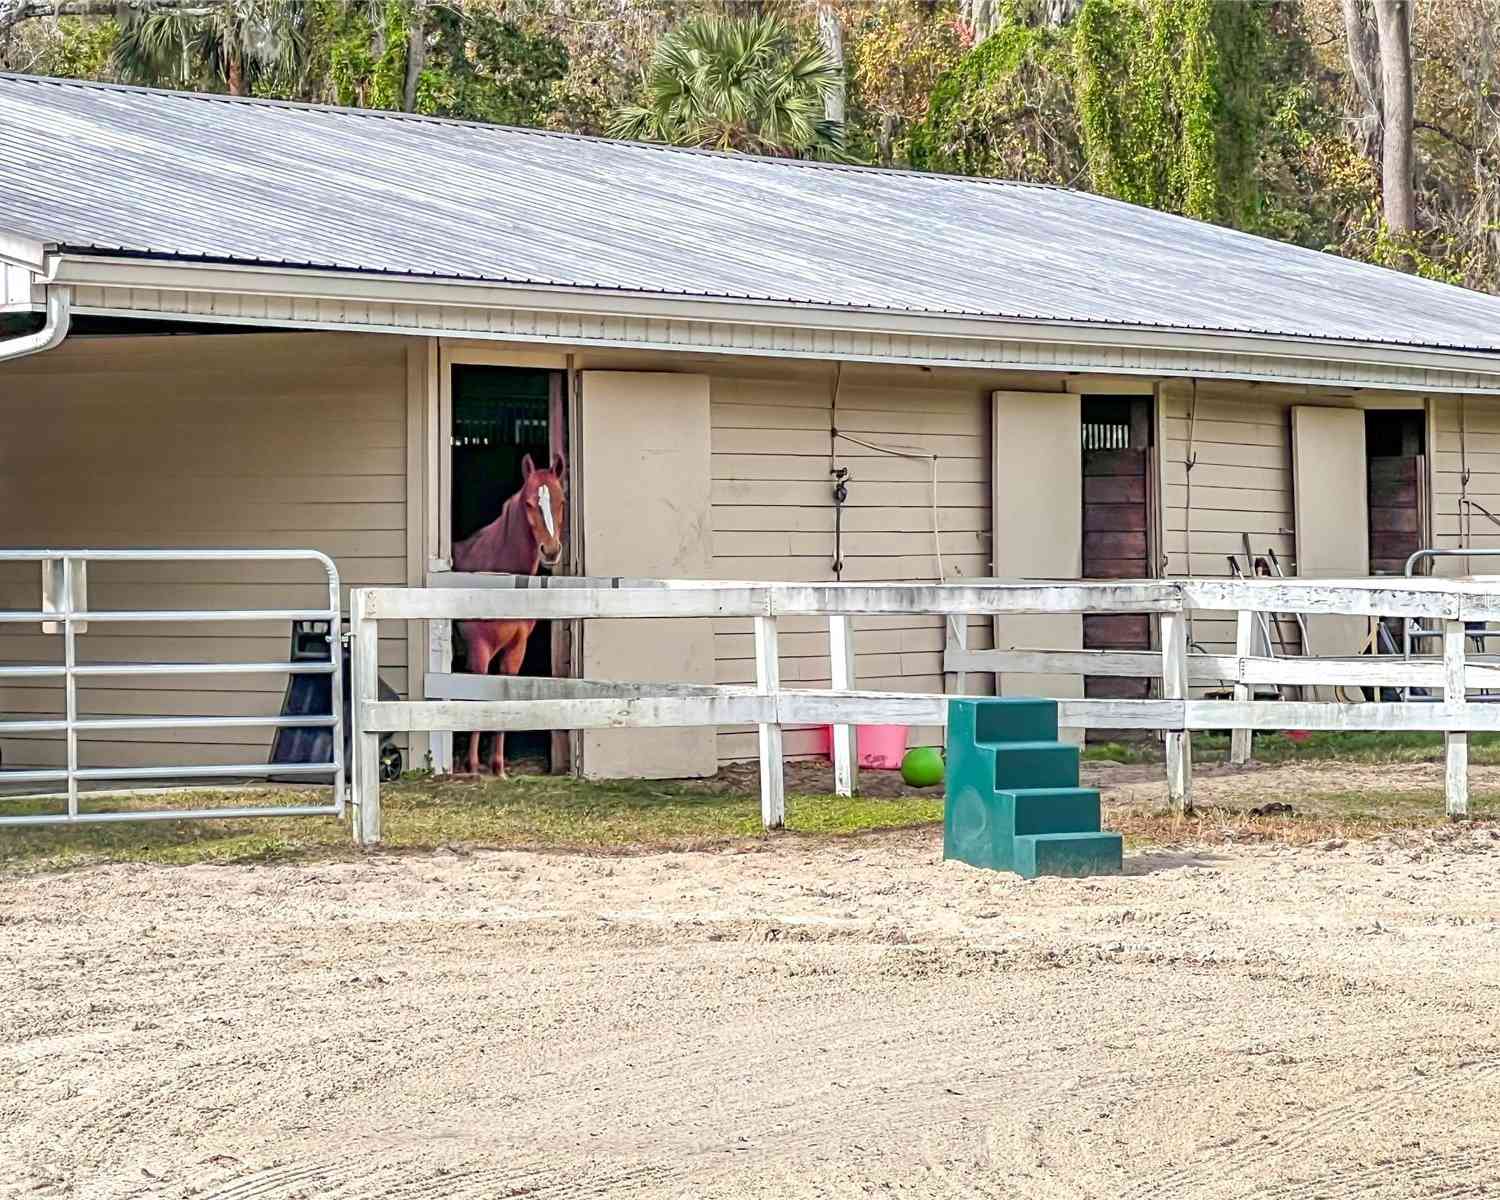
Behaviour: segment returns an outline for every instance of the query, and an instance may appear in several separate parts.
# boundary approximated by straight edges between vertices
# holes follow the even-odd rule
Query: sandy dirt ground
[[[281,1200],[297,1197],[1159,1197],[1500,1197],[1500,837],[1475,829],[1329,849],[1260,847],[1132,854],[1125,877],[1027,882],[942,862],[933,831],[827,842],[779,840],[758,851],[607,857],[447,852],[301,865],[171,868],[118,866],[0,879],[0,1196]]]

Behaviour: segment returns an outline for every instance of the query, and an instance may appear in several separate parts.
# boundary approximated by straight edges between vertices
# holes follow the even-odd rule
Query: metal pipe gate
[[[64,768],[0,770],[0,786],[16,783],[64,785],[67,804],[66,813],[0,816],[0,826],[267,816],[343,815],[345,802],[345,764],[343,730],[340,580],[331,558],[314,550],[0,550],[0,562],[38,562],[42,576],[42,605],[35,611],[0,610],[0,626],[40,624],[46,632],[62,633],[62,664],[0,664],[0,679],[62,679],[65,710],[62,719],[0,720],[0,736],[61,731],[67,742]],[[86,603],[86,569],[89,562],[179,562],[315,561],[326,573],[328,597],[325,607],[305,609],[90,610]],[[111,677],[330,674],[331,705],[330,716],[79,717],[77,681]],[[157,662],[79,663],[76,637],[91,623],[290,623],[301,619],[329,622],[330,662]],[[79,765],[79,734],[126,731],[282,727],[331,728],[332,761],[327,763],[261,763],[202,766],[172,765],[84,768]],[[333,794],[328,804],[88,812],[79,807],[79,782],[119,780],[268,778],[273,775],[331,779]]]

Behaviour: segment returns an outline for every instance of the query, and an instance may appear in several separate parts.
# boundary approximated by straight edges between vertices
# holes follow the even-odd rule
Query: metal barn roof
[[[784,303],[795,306],[1248,333],[1500,352],[1500,299],[1075,191],[1006,182],[745,157],[402,115],[0,75],[0,232],[86,252]]]

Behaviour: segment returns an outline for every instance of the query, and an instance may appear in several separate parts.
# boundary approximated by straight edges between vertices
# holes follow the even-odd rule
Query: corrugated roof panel
[[[0,75],[0,229],[77,248],[253,263],[981,317],[1076,321],[1500,351],[1500,299],[1078,192],[995,181],[769,160],[395,115]]]

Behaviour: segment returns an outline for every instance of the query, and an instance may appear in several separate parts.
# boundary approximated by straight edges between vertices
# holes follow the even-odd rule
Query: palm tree
[[[303,65],[306,49],[305,29],[307,4],[302,0],[213,0],[195,9],[168,9],[130,6],[123,9],[120,32],[111,58],[114,69],[123,80],[149,85],[223,90],[232,95],[249,95],[255,81],[291,79]]]
[[[645,78],[646,103],[619,109],[609,129],[611,136],[771,155],[845,160],[843,123],[825,118],[825,98],[840,88],[843,70],[817,45],[797,49],[786,25],[773,15],[734,17],[703,15],[684,21],[660,41]]]

